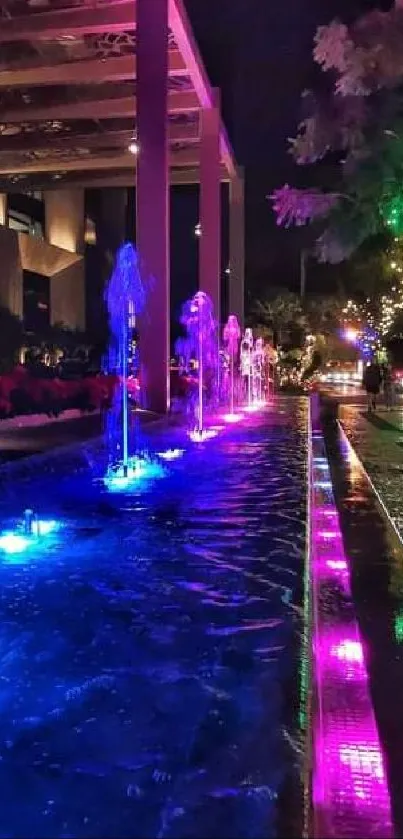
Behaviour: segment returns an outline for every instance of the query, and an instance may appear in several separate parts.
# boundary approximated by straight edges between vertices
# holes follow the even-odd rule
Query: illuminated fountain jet
[[[110,340],[107,361],[107,371],[117,377],[112,406],[108,412],[107,421],[108,466],[105,481],[106,486],[113,491],[125,490],[135,481],[144,476],[151,476],[161,468],[146,457],[140,446],[138,413],[140,368],[138,337],[136,333],[136,318],[143,311],[145,304],[145,294],[140,274],[137,252],[131,243],[127,243],[121,247],[117,254],[115,266],[106,290],[105,300],[109,316]]]
[[[253,399],[253,403],[256,405],[261,405],[263,401],[263,382],[265,353],[263,338],[257,338],[252,351],[252,377]]]
[[[214,435],[212,429],[205,429],[205,406],[207,401],[211,396],[210,390],[214,387],[217,380],[217,369],[218,361],[216,323],[214,317],[212,300],[203,292],[199,291],[188,301],[184,304],[180,320],[186,331],[186,336],[181,342],[183,354],[189,366],[191,359],[195,361],[197,370],[196,391],[191,395],[194,424],[190,434],[191,438],[196,442],[200,442]]]
[[[241,356],[240,358],[241,374],[245,387],[247,395],[247,408],[252,410],[253,404],[253,378],[252,355],[254,342],[252,328],[246,328],[241,344]]]
[[[225,417],[228,422],[235,422],[241,417],[234,410],[234,395],[235,387],[234,376],[236,363],[238,355],[241,332],[236,315],[230,315],[223,331],[223,341],[226,353],[229,360],[229,413]]]

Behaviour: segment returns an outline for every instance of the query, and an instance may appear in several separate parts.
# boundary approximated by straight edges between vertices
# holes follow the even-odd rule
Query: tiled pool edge
[[[311,400],[307,398],[307,425],[306,429],[307,437],[306,486],[306,536],[305,559],[303,582],[303,619],[301,653],[300,684],[300,700],[299,704],[300,728],[303,734],[303,742],[302,791],[303,796],[302,815],[302,839],[310,839],[313,833],[312,781],[313,769],[313,748],[312,727],[313,707],[312,678],[312,592],[311,569],[311,488],[312,450],[312,411]]]
[[[308,574],[310,571],[313,621],[312,704],[313,774],[312,783],[313,835],[318,839],[359,839],[365,835],[375,839],[390,839],[393,835],[389,795],[383,758],[370,696],[363,650],[351,596],[349,565],[346,559],[334,497],[324,437],[319,425],[316,405],[313,401],[310,416],[308,467],[309,473],[309,553]]]

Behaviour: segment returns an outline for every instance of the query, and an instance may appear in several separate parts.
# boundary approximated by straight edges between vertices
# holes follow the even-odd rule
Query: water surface
[[[279,798],[296,757],[289,745],[289,684],[294,675],[296,641],[300,631],[300,601],[305,553],[306,402],[296,399],[279,401],[275,409],[221,434],[202,447],[192,446],[181,459],[169,465],[168,475],[129,498],[106,495],[85,470],[77,476],[67,455],[10,466],[1,485],[3,524],[29,504],[62,522],[62,529],[45,549],[6,561],[3,556],[0,567],[1,716],[0,721],[0,837],[218,837],[240,839],[279,835]],[[153,445],[178,444],[168,436],[155,438]]]

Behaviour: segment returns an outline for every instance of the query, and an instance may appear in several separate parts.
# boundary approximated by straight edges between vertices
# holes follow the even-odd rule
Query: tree
[[[318,28],[315,38],[314,58],[324,72],[332,72],[333,83],[329,95],[305,93],[303,99],[306,115],[299,126],[297,136],[291,142],[291,152],[298,165],[316,164],[330,159],[338,164],[332,189],[295,189],[286,184],[271,195],[278,223],[283,226],[313,224],[316,236],[316,249],[319,260],[337,263],[347,258],[365,241],[387,228],[396,235],[403,233],[403,13],[403,7],[396,6],[387,12],[374,11],[361,17],[350,28],[338,21]]]
[[[262,335],[272,338],[275,345],[282,342],[283,340],[290,331],[304,327],[304,317],[300,299],[297,295],[287,291],[279,293],[273,290],[272,295],[262,301],[257,300],[253,308],[253,315],[254,323],[260,331]]]
[[[17,360],[18,354],[23,342],[23,325],[21,320],[6,307],[0,306],[0,373],[8,372],[15,364]]]

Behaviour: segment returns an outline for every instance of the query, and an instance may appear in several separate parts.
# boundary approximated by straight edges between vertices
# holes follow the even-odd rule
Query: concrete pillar
[[[6,307],[14,314],[22,319],[23,317],[23,271],[19,246],[18,233],[14,230],[9,229],[4,226],[0,226],[0,262],[1,266],[0,277],[0,306]]]
[[[229,266],[230,270],[229,279],[229,313],[237,315],[240,325],[244,326],[244,284],[245,262],[245,228],[244,205],[244,184],[243,169],[238,169],[237,174],[233,176],[230,182],[229,236],[229,251],[230,255]]]
[[[220,148],[220,105],[219,92],[214,90],[215,98],[215,105],[200,112],[200,221],[201,229],[199,259],[199,288],[209,295],[213,302],[215,315],[219,323],[221,322],[221,297],[220,293],[221,277],[221,171]]]
[[[0,225],[7,226],[7,211],[8,207],[7,206],[8,202],[6,193],[0,193]]]
[[[50,244],[72,253],[83,254],[84,246],[84,190],[57,190],[45,192],[45,237]],[[50,281],[50,319],[52,324],[61,322],[71,329],[85,330],[85,272],[84,257],[73,265],[53,276]]]
[[[169,180],[167,99],[168,95],[168,0],[136,0],[137,49],[137,126],[139,146],[139,154],[137,162],[137,243],[144,281],[148,286],[146,311],[139,324],[140,334],[140,349],[143,365],[143,376],[148,407],[157,412],[165,412],[169,407],[170,290],[169,259]]]
[[[84,236],[84,193],[83,189],[63,190],[46,191],[44,195],[45,205],[45,237],[49,243],[72,253],[83,254]]]

